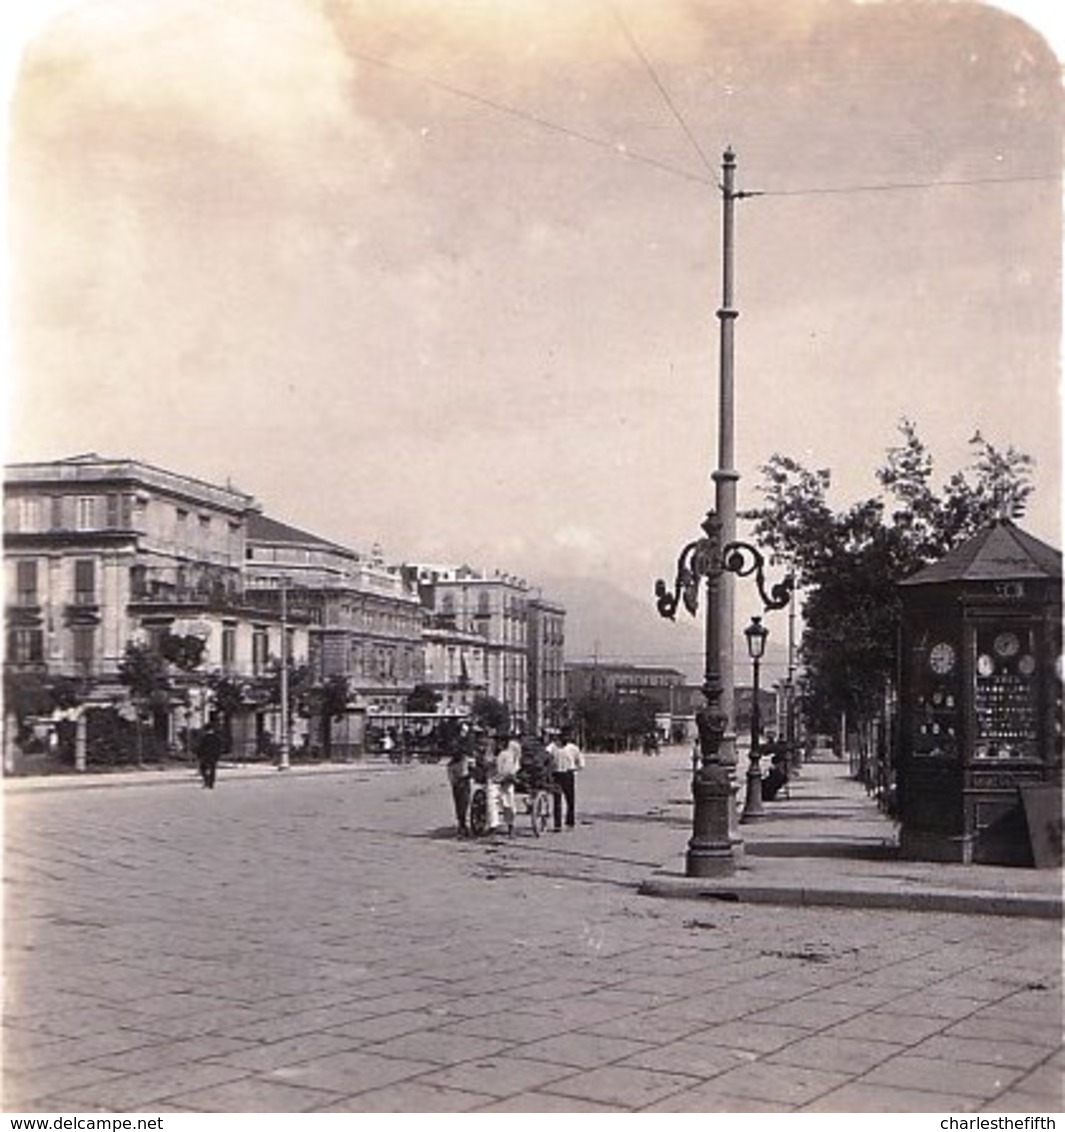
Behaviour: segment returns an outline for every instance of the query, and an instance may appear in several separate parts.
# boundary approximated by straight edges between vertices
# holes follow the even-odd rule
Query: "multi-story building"
[[[305,612],[310,620],[312,666],[320,679],[341,676],[347,680],[352,708],[377,713],[401,713],[412,690],[426,679],[422,607],[415,589],[407,581],[401,569],[386,566],[377,546],[368,557],[258,513],[249,517],[245,568],[247,588],[279,610]]]
[[[467,714],[477,696],[488,695],[487,664],[487,647],[483,636],[469,629],[458,628],[453,616],[441,616],[427,611],[423,637],[425,645],[425,684],[438,695],[438,710],[448,714]]]
[[[12,464],[5,469],[4,529],[7,606],[6,673],[76,681],[82,701],[91,706],[115,705],[127,694],[118,672],[129,644],[143,644],[158,650],[167,636],[194,637],[203,643],[198,673],[215,673],[246,682],[268,676],[271,659],[282,655],[282,627],[277,613],[245,593],[243,578],[247,523],[259,510],[251,495],[129,459],[108,459],[89,454],[48,462]],[[307,655],[307,627],[296,618],[288,625],[289,656]],[[181,712],[158,713],[157,727],[172,729]],[[185,722],[195,726],[203,720],[185,716]]]
[[[526,726],[528,714],[528,585],[523,579],[497,571],[491,574],[475,570],[468,566],[441,566],[414,564],[407,567],[410,576],[417,581],[422,603],[429,614],[431,628],[445,635],[439,640],[439,647],[455,649],[457,658],[462,656],[461,648],[465,647],[474,663],[474,671],[480,675],[473,643],[479,639],[483,653],[483,686],[485,694],[503,703],[508,709],[512,726]]]
[[[679,703],[686,680],[684,674],[675,669],[667,667],[603,662],[593,660],[567,663],[566,668],[567,696],[572,703],[589,696],[614,696],[639,695],[653,701],[661,712],[672,711]]]
[[[567,721],[565,659],[565,608],[540,596],[529,598],[527,605],[528,677],[528,726],[538,731],[558,729]]]

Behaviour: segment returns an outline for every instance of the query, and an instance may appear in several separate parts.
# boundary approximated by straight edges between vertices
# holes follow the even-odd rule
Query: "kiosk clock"
[[[1016,655],[1020,647],[1020,641],[1016,634],[1011,632],[1002,632],[996,636],[993,643],[993,647],[996,654],[1004,658],[1008,658]]]
[[[932,647],[929,654],[929,665],[933,672],[939,675],[945,675],[951,672],[955,666],[956,656],[954,647],[946,642],[939,642]]]

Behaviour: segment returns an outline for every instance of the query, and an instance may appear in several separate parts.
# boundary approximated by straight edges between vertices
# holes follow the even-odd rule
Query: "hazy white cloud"
[[[737,214],[737,433],[742,493],[753,504],[758,465],[778,450],[835,470],[843,493],[864,494],[900,414],[912,415],[935,450],[952,460],[973,428],[1038,455],[1042,477],[1033,516],[1045,538],[1056,530],[1058,501],[1057,362],[1060,349],[1060,186],[1022,178],[1055,175],[1061,164],[1060,68],[1025,27],[980,4],[749,0],[576,0],[324,0],[100,0],[71,8],[26,47],[12,109],[13,290],[17,361],[11,451],[19,459],[97,448],[239,483],[287,521],[360,546],[381,540],[390,553],[464,557],[531,575],[560,565],[610,576],[643,595],[648,574],[667,573],[680,544],[698,533],[716,450],[717,307],[720,299],[718,162],[726,143],[738,149],[740,186],[767,193],[741,202]],[[954,189],[854,192],[858,187],[939,180],[974,182]]]

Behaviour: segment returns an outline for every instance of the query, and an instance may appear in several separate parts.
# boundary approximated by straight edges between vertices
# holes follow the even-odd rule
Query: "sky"
[[[716,467],[722,151],[735,149],[737,188],[759,194],[736,202],[736,444],[740,508],[758,505],[759,468],[776,452],[831,472],[838,506],[875,493],[874,471],[908,417],[933,452],[939,482],[968,463],[973,432],[1036,458],[1036,491],[1023,526],[1060,547],[1062,89],[1051,4],[787,0],[97,0],[37,5],[8,50],[8,324],[4,452],[9,462],[87,453],[133,458],[250,492],[273,517],[362,550],[379,543],[388,561],[463,562],[525,576],[593,576],[647,600],[713,502],[709,473]]]

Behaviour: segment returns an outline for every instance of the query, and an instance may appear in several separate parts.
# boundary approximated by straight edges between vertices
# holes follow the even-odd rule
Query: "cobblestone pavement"
[[[526,826],[511,840],[467,842],[454,838],[443,767],[368,765],[321,773],[250,775],[223,768],[216,791],[201,790],[192,774],[107,789],[12,789],[6,792],[4,1106],[8,1112],[736,1111],[1061,1112],[1063,1105],[1061,925],[1056,920],[854,908],[781,907],[639,896],[635,888],[656,869],[675,866],[688,838],[687,756],[677,749],[657,758],[594,755],[581,777],[577,830],[535,838]]]

